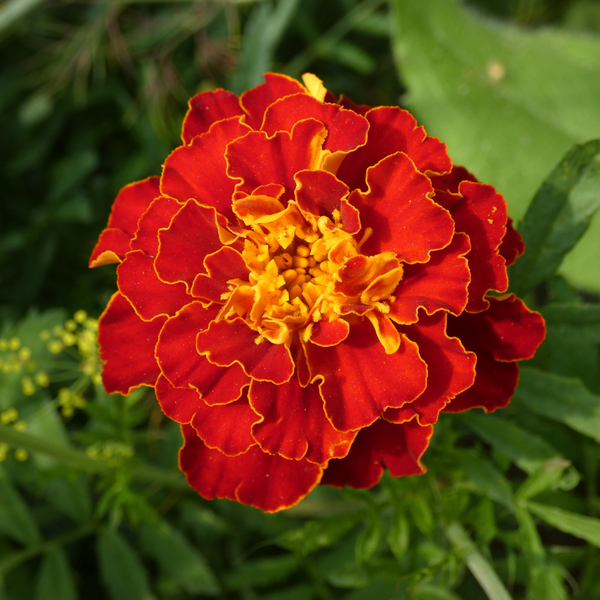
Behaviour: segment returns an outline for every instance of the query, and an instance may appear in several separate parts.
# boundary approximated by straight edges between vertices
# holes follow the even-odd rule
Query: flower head
[[[488,295],[508,290],[507,268],[525,249],[512,225],[503,197],[462,168],[453,166],[442,142],[428,136],[409,113],[397,107],[361,107],[343,97],[338,101],[314,75],[304,75],[303,84],[283,75],[267,74],[264,83],[239,97],[222,89],[193,96],[181,133],[183,142],[165,161],[162,175],[129,185],[120,192],[90,260],[91,267],[117,261],[118,289],[100,320],[99,333],[106,391],[126,393],[142,385],[154,387],[163,412],[181,424],[185,441],[179,460],[190,484],[206,498],[225,497],[273,512],[295,504],[319,484],[367,488],[377,484],[385,467],[395,476],[423,473],[422,459],[440,411],[457,412],[480,406],[488,412],[507,405],[518,380],[517,360],[531,358],[544,336],[544,320],[513,295]]]

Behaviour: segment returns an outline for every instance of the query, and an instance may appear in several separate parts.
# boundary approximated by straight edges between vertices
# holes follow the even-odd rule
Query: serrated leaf
[[[551,172],[536,193],[519,228],[528,251],[510,268],[509,275],[511,290],[522,296],[534,288],[540,283],[555,274],[565,255],[573,247],[589,226],[593,215],[600,205],[600,140],[593,140],[585,144],[574,146]]]
[[[575,513],[556,507],[529,501],[525,504],[531,512],[559,530],[585,540],[595,546],[600,548],[600,519],[593,518]]]
[[[219,584],[205,558],[177,531],[162,521],[156,528],[145,523],[140,530],[140,545],[145,553],[152,557],[157,561],[162,573],[171,580],[179,588],[192,595],[217,596],[220,592]]]
[[[27,505],[21,497],[19,493],[12,485],[5,469],[0,465],[0,531],[17,541],[26,545],[30,545],[40,541],[41,537],[36,523]]]
[[[239,589],[247,587],[263,587],[286,580],[298,567],[298,559],[292,555],[281,556],[250,561],[246,561],[242,563],[225,577],[228,586],[233,589]]]
[[[580,380],[561,376],[529,367],[522,367],[518,386],[513,399],[514,403],[521,403],[534,413],[562,423],[600,443],[600,397],[588,391]]]
[[[36,583],[35,600],[77,600],[78,596],[73,576],[64,551],[59,547],[55,547],[45,555]]]
[[[382,532],[382,528],[381,519],[379,513],[372,510],[370,516],[363,531],[359,535],[356,541],[355,550],[356,562],[364,562],[373,557],[380,543]]]
[[[111,600],[157,600],[150,590],[146,570],[136,554],[127,541],[117,532],[106,528],[98,535],[96,548],[99,562],[101,578]]]
[[[339,515],[309,522],[303,527],[299,529],[290,530],[281,535],[277,540],[278,545],[298,553],[306,555],[318,549],[329,546],[344,535],[366,517],[366,511],[357,511],[357,512]]]

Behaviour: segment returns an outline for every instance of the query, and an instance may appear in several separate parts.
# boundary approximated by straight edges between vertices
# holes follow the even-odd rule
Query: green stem
[[[112,471],[125,465],[122,461],[104,461],[91,458],[81,451],[24,432],[20,432],[8,426],[0,425],[0,442],[4,442],[11,446],[22,448],[32,452],[38,452],[56,459],[62,463],[90,473],[103,473]],[[128,466],[128,472],[133,478],[143,481],[157,483],[170,487],[184,490],[190,488],[180,472],[175,472],[146,465],[134,463]]]

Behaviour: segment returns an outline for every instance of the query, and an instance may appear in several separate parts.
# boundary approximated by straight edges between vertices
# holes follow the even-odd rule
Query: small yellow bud
[[[61,409],[62,415],[66,418],[70,418],[73,416],[74,412],[74,408],[71,406],[65,406]]]
[[[62,342],[58,340],[53,340],[48,343],[47,347],[49,351],[53,354],[57,354],[61,352],[62,351],[64,347]]]
[[[5,425],[7,425],[17,420],[19,416],[18,412],[13,406],[0,414],[0,422]]]
[[[27,362],[31,357],[31,352],[30,348],[26,347],[22,347],[18,352],[18,356],[19,360],[23,362]]]
[[[34,377],[34,379],[35,383],[41,387],[46,387],[48,386],[50,382],[49,377],[46,372],[38,372]]]
[[[13,426],[16,431],[22,432],[26,430],[27,429],[27,425],[25,421],[21,420],[19,421],[17,421]]]
[[[7,453],[9,446],[5,443],[0,443],[0,462],[3,462],[6,458]]]
[[[40,332],[40,339],[43,341],[48,341],[51,337],[51,332],[47,329],[45,329]]]
[[[23,462],[27,460],[28,458],[28,453],[25,449],[21,448],[18,448],[15,452],[15,457],[17,461]]]
[[[74,318],[73,316],[75,322],[81,324],[85,322],[87,318],[87,312],[83,310],[79,310],[74,314]]]
[[[8,344],[8,348],[13,351],[17,351],[20,347],[21,345],[21,341],[18,337],[14,337],[9,340]]]
[[[68,404],[70,401],[72,394],[71,390],[67,388],[61,388],[58,393],[58,399],[60,404],[63,405]]]
[[[77,340],[76,336],[72,333],[68,332],[66,332],[62,334],[61,339],[63,343],[67,348],[76,344]]]
[[[35,393],[36,389],[35,385],[33,381],[30,377],[23,377],[21,380],[23,394],[27,396],[31,396]]]
[[[65,329],[70,332],[74,332],[77,328],[77,324],[74,320],[70,319],[65,324]]]
[[[95,373],[91,378],[92,382],[94,385],[98,385],[102,383],[102,378],[100,373]]]

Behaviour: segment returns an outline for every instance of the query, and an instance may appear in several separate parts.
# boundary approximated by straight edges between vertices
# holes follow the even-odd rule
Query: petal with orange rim
[[[252,129],[257,130],[261,127],[263,120],[264,114],[268,107],[279,99],[289,95],[301,93],[306,94],[306,89],[296,80],[285,75],[273,73],[264,73],[265,83],[245,92],[241,95],[240,102],[244,110],[247,114],[245,121]]]
[[[204,261],[205,268],[209,274],[198,274],[193,283],[191,290],[193,296],[219,303],[224,303],[223,295],[231,291],[227,282],[233,279],[239,279],[247,281],[249,273],[248,269],[240,253],[233,249],[228,247],[224,247],[213,254],[207,256]]]
[[[312,384],[302,388],[295,377],[288,382],[279,386],[266,382],[253,381],[250,388],[249,397],[252,408],[264,418],[253,426],[252,435],[264,451],[291,459],[298,460],[304,458],[313,463],[322,464],[333,458],[341,458],[346,456],[355,437],[356,432],[340,432],[334,429],[324,412],[323,401],[319,393],[319,384]]]
[[[235,190],[250,194],[260,186],[276,183],[283,185],[285,190],[281,199],[282,203],[293,198],[296,185],[294,175],[301,170],[318,168],[321,157],[321,147],[327,133],[322,123],[314,119],[307,119],[296,124],[291,133],[279,132],[270,138],[263,132],[252,132],[230,144],[226,152],[227,161],[229,165],[228,171],[229,177],[242,179]]]
[[[249,384],[250,380],[237,363],[227,369],[211,364],[206,357],[199,354],[196,349],[196,338],[199,332],[206,330],[211,322],[218,314],[218,306],[203,307],[200,302],[192,302],[165,323],[156,347],[156,358],[163,373],[170,383],[177,387],[194,386],[208,405],[225,404],[237,400],[242,394],[243,387]]]
[[[441,250],[432,252],[430,260],[423,264],[405,265],[403,277],[394,291],[395,300],[390,305],[389,318],[401,324],[409,324],[418,321],[417,310],[422,307],[429,315],[441,309],[457,315],[464,310],[468,299],[467,288],[471,278],[467,260],[464,256],[470,251],[470,243],[467,234],[457,233],[450,244]]]
[[[227,176],[227,165],[224,154],[229,143],[251,131],[249,127],[240,122],[238,117],[217,122],[213,124],[208,132],[192,140],[190,146],[182,146],[174,150],[165,162],[160,185],[162,193],[183,202],[191,198],[202,204],[215,207],[217,211],[231,221],[236,222],[231,207],[231,201],[237,181]]]
[[[102,376],[105,389],[109,393],[117,392],[127,395],[134,389],[143,385],[153,386],[161,372],[154,356],[154,351],[158,337],[167,317],[159,317],[147,323],[139,317],[125,297],[117,292],[112,297],[107,307],[99,319],[98,340],[100,348],[100,358],[105,363]]]
[[[184,387],[175,387],[166,379],[164,375],[160,375],[156,383],[155,388],[156,396],[162,411],[169,418],[179,423],[190,423],[194,415],[204,403],[197,390]]]
[[[442,175],[434,175],[430,177],[433,186],[436,191],[440,191],[447,192],[451,194],[458,194],[459,186],[464,181],[478,182],[477,178],[471,173],[463,167],[454,165],[450,172]]]
[[[414,164],[406,154],[397,153],[383,159],[376,165],[367,170],[368,192],[363,193],[356,189],[350,196],[349,202],[358,208],[363,229],[372,228],[373,234],[361,245],[361,252],[371,255],[387,251],[395,252],[399,259],[408,263],[427,262],[431,251],[443,248],[449,244],[454,233],[454,223],[449,213],[430,198],[434,193],[428,178],[417,171]]]
[[[143,214],[138,223],[138,228],[135,236],[131,241],[130,246],[132,250],[142,250],[149,256],[154,257],[158,254],[159,246],[158,231],[168,227],[172,219],[182,207],[182,204],[171,198],[160,196],[154,200],[146,212]]]
[[[312,118],[316,119],[324,124],[328,133],[322,149],[333,153],[340,152],[347,153],[366,143],[369,124],[365,118],[336,104],[324,104],[310,95],[304,94],[296,94],[279,100],[270,105],[265,112],[264,119],[261,129],[271,136],[279,131],[291,131],[296,123],[305,119]]]
[[[320,376],[325,378],[320,390],[325,402],[325,410],[333,426],[340,431],[355,430],[370,425],[381,416],[387,407],[399,407],[417,398],[426,388],[427,364],[420,358],[417,345],[403,336],[398,352],[390,355],[386,354],[371,323],[367,319],[351,324],[349,335],[344,341],[333,347],[321,347],[310,342],[305,344],[312,380]]]
[[[351,189],[365,189],[367,169],[387,156],[400,152],[406,153],[415,164],[417,169],[423,173],[428,171],[442,173],[450,171],[452,164],[446,150],[446,145],[442,143],[436,138],[428,137],[423,127],[418,127],[415,119],[410,113],[397,107],[378,107],[369,111],[365,116],[370,125],[367,143],[347,156],[342,163],[337,174],[340,179],[349,185]]]
[[[185,144],[190,144],[192,139],[208,131],[213,123],[234,117],[244,115],[237,95],[231,92],[220,89],[198,93],[188,101],[189,108],[184,120],[182,130],[182,139]]]
[[[223,367],[228,367],[236,363],[240,364],[248,376],[259,381],[269,381],[276,384],[281,384],[289,380],[293,373],[294,365],[289,349],[283,344],[274,344],[264,339],[257,343],[258,337],[257,332],[248,327],[242,319],[237,318],[232,321],[211,322],[208,329],[198,334],[197,339],[197,350],[202,354],[206,355],[211,363]]]
[[[117,282],[119,290],[129,301],[139,316],[146,321],[151,320],[158,316],[171,316],[192,300],[183,283],[167,284],[159,279],[154,269],[154,260],[139,249],[128,253],[117,269]]]
[[[321,320],[316,323],[312,326],[310,338],[312,343],[323,347],[334,346],[338,344],[348,337],[350,331],[350,327],[347,321],[343,319],[338,319],[333,321]]]
[[[526,360],[532,358],[545,336],[545,326],[543,318],[539,313],[529,310],[521,299],[517,298],[513,293],[502,297],[488,296],[489,308],[483,312],[474,314],[464,313],[458,317],[450,318],[448,323],[449,331],[453,335],[459,337],[467,349],[477,350],[483,350],[490,353],[495,360],[506,361]]]
[[[525,252],[525,245],[519,232],[514,228],[512,218],[508,216],[506,226],[506,233],[499,248],[500,255],[505,259],[507,267],[511,266]]]
[[[179,455],[179,464],[189,484],[206,499],[225,498],[253,506],[267,512],[275,512],[295,505],[309,493],[320,481],[322,474],[322,468],[305,460],[294,461],[262,452],[258,446],[251,447],[246,453],[231,458],[217,450],[208,448],[190,425],[182,425],[184,444]]]
[[[397,423],[411,421],[416,415],[419,425],[427,425],[435,423],[441,410],[457,395],[471,386],[475,378],[476,355],[466,350],[457,338],[449,337],[446,331],[447,313],[439,312],[430,317],[421,313],[418,323],[398,329],[418,345],[420,354],[428,366],[427,388],[416,400],[399,408],[390,408],[385,411],[384,419]]]
[[[378,483],[386,467],[392,476],[397,477],[423,474],[426,470],[420,459],[428,447],[433,431],[433,426],[420,426],[414,419],[406,423],[395,424],[380,420],[359,432],[347,457],[330,461],[324,473],[321,484],[336,487],[348,486],[360,489],[370,488]]]
[[[351,110],[363,116],[374,107],[367,105],[358,104],[354,102],[344,95],[342,94],[339,99],[339,105],[349,110]]]
[[[146,179],[130,184],[121,189],[113,204],[106,228],[102,233],[98,242],[92,252],[88,266],[93,267],[120,261],[129,249],[129,242],[136,232],[139,219],[147,209],[154,199],[160,195],[158,177],[150,177]],[[121,231],[125,235],[120,235],[116,231]]]
[[[222,246],[216,221],[217,215],[213,207],[202,206],[193,200],[189,200],[173,218],[168,228],[159,231],[159,251],[155,261],[156,272],[163,281],[171,283],[184,282],[189,289],[198,273],[205,272],[204,260],[206,256],[219,250]]]

